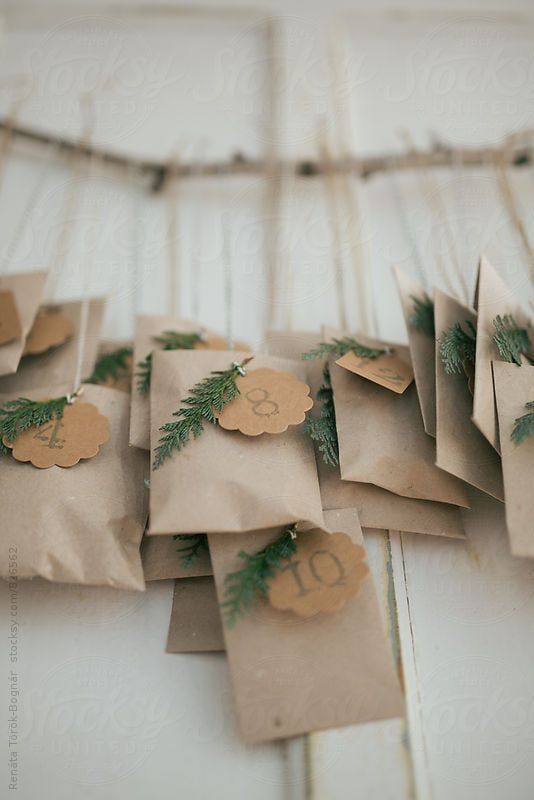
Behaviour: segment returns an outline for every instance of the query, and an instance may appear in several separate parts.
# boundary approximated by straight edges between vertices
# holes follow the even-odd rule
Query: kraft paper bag
[[[326,465],[317,449],[316,456],[322,504],[324,510],[357,509],[362,528],[389,530],[399,526],[403,531],[459,538],[465,537],[460,509],[451,505],[402,497],[370,484],[341,480],[339,466]],[[316,333],[294,332],[271,332],[267,334],[268,351],[274,355],[294,357],[313,348],[320,339]],[[312,397],[316,399],[318,390],[323,381],[323,363],[318,359],[305,362],[307,366],[307,381],[311,388]],[[320,416],[320,404],[316,404],[310,413],[314,416]]]
[[[444,293],[435,291],[436,356],[437,424],[437,463],[439,467],[478,489],[502,501],[504,497],[500,459],[497,453],[472,422],[473,398],[469,389],[467,377],[463,374],[446,374],[439,353],[439,338],[446,329],[458,322],[464,324],[468,319],[476,326],[476,313]]]
[[[359,594],[337,611],[302,619],[288,611],[279,611],[260,598],[247,617],[240,618],[232,629],[222,625],[232,680],[240,734],[245,743],[256,743],[299,735],[314,731],[400,716],[405,712],[390,646],[384,631],[372,576],[368,575]],[[243,535],[209,537],[219,603],[224,602],[225,576],[242,566],[238,551],[257,552],[278,536],[280,530]],[[330,532],[346,532],[359,546],[364,544],[361,528],[355,510],[325,512],[325,521]]]
[[[320,527],[324,523],[313,446],[302,425],[289,427],[286,432],[274,435],[247,436],[237,431],[229,431],[207,422],[202,435],[196,439],[191,439],[184,449],[176,453],[151,474],[150,511],[150,534],[246,532],[306,520]],[[151,396],[151,444],[153,453],[161,436],[160,427],[171,418],[193,386],[208,376],[212,371],[228,369],[232,362],[242,360],[247,354],[221,351],[160,351],[154,353]],[[266,356],[255,356],[248,366],[249,370],[265,367],[294,373],[301,381],[307,380],[303,363]]]
[[[142,361],[159,346],[152,339],[170,330],[183,333],[199,331],[200,324],[166,315],[139,315],[136,320],[134,343],[132,384],[131,391],[130,434],[129,440],[131,445],[147,450],[150,450],[150,399],[149,394],[141,395],[137,388],[138,377],[136,377],[137,365]]]
[[[332,357],[329,361],[334,398],[342,479],[372,484],[404,497],[447,503],[468,508],[467,492],[461,481],[435,466],[435,441],[425,433],[415,385],[413,383],[400,395],[350,372],[338,365]],[[409,361],[409,350],[402,345],[389,345],[405,360]],[[380,347],[385,343],[358,335],[357,339],[366,345]]]
[[[212,576],[186,578],[175,581],[173,600],[166,651],[173,653],[221,651],[225,649],[221,618],[215,584]]]
[[[410,321],[414,307],[414,298],[423,299],[425,293],[418,283],[408,276],[397,267],[395,273],[407,332],[412,365],[413,367],[418,397],[426,433],[434,437],[436,436],[436,398],[435,375],[435,339],[424,332],[413,327]]]
[[[12,374],[16,372],[23,353],[26,338],[32,326],[42,300],[47,277],[47,273],[43,271],[27,273],[0,275],[0,291],[12,291],[22,328],[22,337],[0,346],[0,376]]]
[[[36,387],[52,388],[74,380],[78,361],[79,338],[82,315],[83,301],[54,303],[50,305],[71,321],[74,327],[74,333],[66,342],[41,354],[24,356],[15,375],[0,378],[0,393],[11,394],[21,393]],[[100,332],[104,313],[104,299],[93,299],[88,302],[88,312],[82,368],[82,378],[89,377],[93,370],[98,353]],[[72,391],[71,385],[68,391]]]
[[[105,380],[99,384],[125,392],[130,393],[132,386],[132,377],[133,365],[132,356],[125,358],[125,369],[119,370],[116,376],[107,376]],[[126,340],[101,340],[99,344],[96,362],[101,358],[115,351],[125,348],[132,348],[132,343]]]
[[[147,581],[188,578],[212,575],[213,573],[208,549],[202,549],[198,556],[191,565],[185,566],[179,548],[184,546],[185,542],[176,540],[170,536],[148,536],[144,535],[141,546],[141,555],[145,579]]]
[[[510,438],[516,419],[528,412],[525,404],[534,400],[534,366],[522,366],[501,362],[494,362],[493,367],[499,419],[501,454],[504,478],[505,504],[506,521],[512,553],[517,556],[534,557],[534,499],[533,486],[534,464],[534,437],[528,438],[516,445]]]
[[[98,455],[71,468],[52,467],[48,469],[37,469],[30,464],[16,461],[12,456],[0,456],[0,500],[3,516],[2,532],[0,536],[0,576],[8,578],[14,565],[18,579],[41,577],[53,582],[104,586],[132,590],[144,590],[143,573],[139,549],[147,515],[147,490],[144,485],[148,464],[146,454],[128,447],[129,398],[125,393],[99,386],[86,386],[83,399],[96,405],[100,413],[108,417],[111,439],[100,448]],[[55,388],[54,396],[60,396],[71,389],[71,384]],[[28,394],[33,400],[42,398],[43,390],[35,390]],[[10,397],[0,396],[1,404]]]
[[[498,423],[493,380],[492,362],[502,360],[493,340],[494,328],[493,321],[499,315],[512,314],[518,324],[527,327],[528,317],[496,270],[486,258],[482,257],[479,270],[477,297],[477,328],[476,363],[473,408],[473,422],[495,449],[500,453]]]

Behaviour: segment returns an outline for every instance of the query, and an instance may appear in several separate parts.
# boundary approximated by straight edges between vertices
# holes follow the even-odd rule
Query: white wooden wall
[[[344,729],[268,747],[244,748],[236,737],[227,667],[223,655],[173,656],[163,653],[173,590],[170,583],[151,585],[145,595],[31,583],[21,587],[19,601],[22,732],[20,797],[90,798],[124,800],[245,797],[291,800],[409,800],[528,800],[534,780],[533,655],[534,565],[509,556],[505,535],[495,527],[502,512],[497,504],[477,499],[467,544],[414,535],[369,533],[366,541],[387,628],[406,690],[407,718]],[[43,3],[35,13],[24,3],[6,16],[0,60],[0,103],[3,114],[10,104],[9,77],[30,73],[33,91],[19,113],[23,122],[75,136],[79,129],[78,98],[80,91],[97,91],[95,141],[119,150],[164,157],[176,149],[181,157],[223,158],[237,150],[260,156],[271,142],[264,30],[252,14],[134,18],[86,9],[53,15]],[[522,14],[351,15],[341,22],[294,7],[280,18],[280,149],[285,155],[314,156],[321,119],[345,108],[343,147],[361,154],[403,147],[398,131],[407,128],[422,146],[431,132],[458,145],[497,141],[505,132],[532,126],[534,59],[532,22]],[[52,158],[46,167],[30,154],[7,160],[0,185],[0,269],[16,270],[59,265],[54,245],[66,185],[80,181],[79,205],[71,210],[72,232],[56,296],[74,297],[87,281],[91,294],[110,294],[105,335],[117,338],[131,336],[134,310],[155,311],[166,308],[167,199],[148,195],[129,173],[76,178]],[[435,174],[429,187],[411,176],[375,179],[357,190],[361,217],[341,211],[342,252],[351,325],[358,325],[351,240],[356,229],[375,306],[377,331],[386,338],[405,338],[390,267],[397,262],[416,275],[411,234],[429,279],[444,285],[443,266],[450,263],[449,234],[466,273],[472,278],[478,254],[484,248],[519,294],[529,290],[524,253],[502,207],[491,170]],[[265,290],[265,183],[260,179],[180,183],[177,225],[182,313],[224,331],[228,315],[224,302],[223,226],[230,230],[234,334],[259,345]],[[331,227],[322,183],[301,181],[286,185],[281,210],[280,289],[275,322],[313,330],[336,319]],[[534,235],[532,169],[513,174],[527,225]],[[324,59],[329,28],[337,33],[340,78],[335,83]],[[6,586],[0,586],[3,642],[7,637],[8,599]],[[403,227],[395,190],[403,195],[410,234]],[[3,787],[6,760],[0,767]]]

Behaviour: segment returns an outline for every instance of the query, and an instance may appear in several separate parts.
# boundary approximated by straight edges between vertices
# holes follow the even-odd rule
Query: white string
[[[233,283],[232,264],[231,241],[231,222],[229,212],[223,212],[221,216],[222,232],[222,254],[224,274],[224,290],[225,312],[225,331],[228,349],[232,350],[234,346],[233,333]]]
[[[392,170],[387,173],[387,176],[396,211],[406,240],[409,246],[412,260],[417,272],[418,277],[424,289],[428,294],[429,287],[429,283],[426,271],[424,267],[417,243],[416,239],[406,213],[406,207],[399,188],[396,172]]]

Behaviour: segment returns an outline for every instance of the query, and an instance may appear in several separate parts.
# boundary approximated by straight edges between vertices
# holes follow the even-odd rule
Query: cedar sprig
[[[100,384],[105,383],[109,378],[116,380],[123,376],[128,374],[129,368],[129,360],[134,352],[132,346],[126,346],[101,355],[96,362],[93,373],[83,382],[91,384]]]
[[[498,315],[493,321],[495,331],[493,335],[493,341],[497,348],[500,356],[505,361],[519,365],[522,365],[522,355],[531,360],[533,359],[529,330],[518,325],[512,314],[507,314],[503,316]]]
[[[325,463],[334,466],[339,466],[339,447],[336,424],[335,410],[329,365],[325,364],[323,371],[323,383],[317,393],[317,399],[322,404],[319,418],[309,417],[306,422],[306,430],[312,440],[316,443]]]
[[[164,424],[160,429],[165,435],[161,437],[154,453],[153,469],[159,468],[175,451],[179,451],[185,447],[192,435],[196,439],[202,434],[205,422],[217,424],[216,412],[220,412],[225,406],[239,395],[236,379],[239,374],[244,374],[243,368],[252,358],[247,358],[241,364],[235,363],[227,370],[212,372],[210,376],[197,383],[191,390],[191,394],[183,400],[181,408],[172,415],[179,419]]]
[[[431,338],[435,338],[435,325],[434,304],[430,297],[425,293],[422,298],[411,296],[414,304],[411,316],[409,318],[409,322],[412,327],[426,334]]]
[[[207,534],[178,534],[173,537],[175,541],[184,542],[184,547],[178,547],[177,552],[181,554],[181,561],[184,568],[188,569],[201,557],[202,553],[209,550]]]
[[[173,350],[187,350],[194,349],[197,344],[202,340],[202,335],[197,332],[188,332],[166,331],[159,336],[153,337],[153,341],[160,346],[160,349],[168,351]],[[142,395],[147,394],[150,388],[151,381],[152,361],[152,352],[136,365],[138,370],[135,374],[138,379],[137,384],[137,390]]]
[[[6,440],[11,443],[16,437],[32,426],[40,426],[53,419],[60,419],[68,402],[68,398],[64,396],[58,398],[42,401],[36,401],[21,397],[17,399],[5,402],[0,409],[0,441]]]
[[[349,337],[344,337],[341,339],[334,338],[331,342],[320,342],[316,348],[302,354],[302,359],[309,360],[321,357],[325,357],[332,354],[340,357],[352,351],[355,355],[364,358],[376,358],[381,355],[385,354],[388,350],[381,348],[374,348],[363,345],[353,338]]]
[[[516,419],[515,422],[511,437],[515,444],[520,444],[528,438],[534,436],[534,400],[526,403],[525,407],[533,410]]]
[[[455,323],[442,333],[439,342],[439,350],[446,374],[460,374],[465,371],[464,366],[466,362],[475,365],[476,357],[476,330],[471,321],[467,320],[465,322],[468,331],[464,330],[459,322]]]
[[[240,550],[238,556],[245,562],[243,568],[225,576],[225,600],[221,604],[221,608],[225,616],[225,624],[230,628],[234,626],[238,619],[244,617],[250,610],[259,596],[264,596],[268,594],[268,579],[275,575],[282,568],[284,563],[296,552],[295,531],[295,524],[285,530],[280,537],[260,551],[252,555]]]

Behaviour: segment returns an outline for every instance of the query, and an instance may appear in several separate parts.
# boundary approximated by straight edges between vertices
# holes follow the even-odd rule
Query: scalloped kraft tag
[[[220,426],[227,430],[238,430],[248,436],[257,436],[264,433],[276,434],[285,432],[289,426],[302,423],[308,410],[312,409],[313,401],[309,395],[310,387],[296,378],[292,373],[272,370],[268,368],[261,368],[248,371],[245,376],[238,376],[236,382],[240,395],[226,405],[221,412],[216,414]]]
[[[58,311],[52,310],[41,310],[38,314],[28,336],[26,341],[23,355],[34,355],[43,353],[52,348],[61,345],[73,335],[74,331],[73,323]]]
[[[0,345],[7,344],[18,339],[22,336],[22,326],[13,292],[9,290],[2,290],[0,293]]]
[[[414,379],[413,367],[394,353],[380,355],[375,358],[362,357],[350,352],[336,360],[336,364],[351,372],[380,385],[396,393],[401,394],[410,386]]]
[[[312,617],[323,612],[333,612],[342,608],[348,600],[359,593],[365,580],[369,573],[365,550],[362,546],[354,543],[350,536],[340,532],[329,533],[318,528],[297,534],[296,552],[268,582],[268,598],[270,605],[279,610],[289,610],[302,617]]]
[[[55,466],[67,468],[75,465],[82,459],[88,459],[97,455],[102,445],[109,440],[109,426],[107,418],[100,413],[94,404],[78,401],[66,406],[61,419],[53,419],[43,425],[26,430],[12,442],[4,441],[5,445],[12,448],[12,455],[17,461],[30,462],[36,467],[46,469]]]

